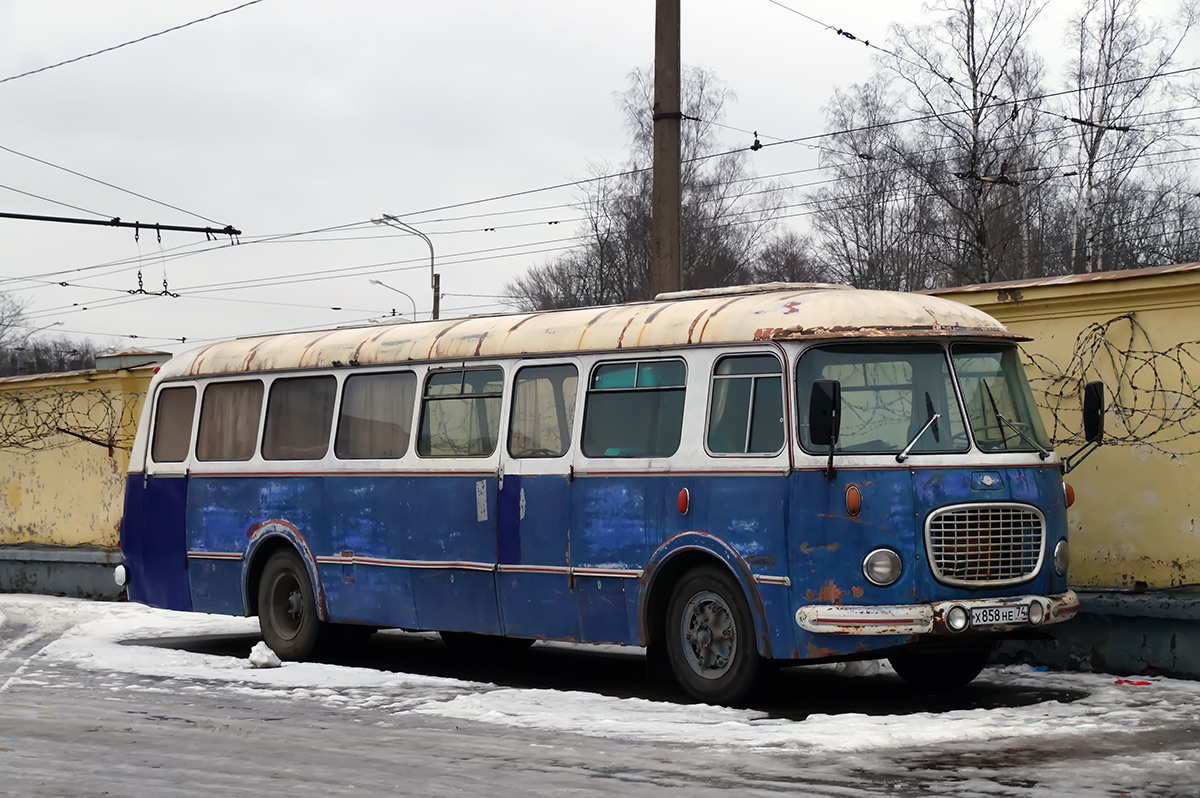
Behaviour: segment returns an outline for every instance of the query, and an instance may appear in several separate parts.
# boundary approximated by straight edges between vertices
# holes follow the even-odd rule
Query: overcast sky
[[[266,237],[364,222],[387,212],[408,220],[432,238],[443,285],[442,317],[505,310],[498,297],[506,280],[571,244],[579,190],[570,188],[441,211],[429,210],[586,178],[596,164],[620,165],[627,138],[614,98],[633,69],[653,61],[654,0],[438,0],[266,0],[215,19],[56,69],[0,84],[0,145],[182,209],[173,210],[0,149],[0,211],[182,225],[231,225],[243,231],[240,246],[190,233],[134,234],[132,230],[0,219],[0,288],[27,303],[32,327],[89,336],[109,345],[181,349],[202,340],[291,328],[346,324],[414,308],[405,296],[369,282],[375,278],[411,295],[421,318],[430,312],[428,249],[420,239],[374,225],[259,242]],[[780,139],[823,132],[823,107],[834,89],[870,76],[871,50],[765,0],[684,0],[682,47],[684,64],[708,67],[738,95],[724,123]],[[239,0],[4,0],[0,5],[0,80],[233,8]],[[890,24],[927,20],[917,2],[789,0],[786,5],[883,45]],[[798,145],[767,148],[751,156],[750,166],[761,176],[814,167],[816,152]],[[1061,49],[1062,23],[1078,3],[1054,0],[1039,33],[1042,54]],[[731,148],[750,144],[750,137],[726,130],[720,136]],[[145,292],[178,292],[179,297],[134,294],[140,267]]]

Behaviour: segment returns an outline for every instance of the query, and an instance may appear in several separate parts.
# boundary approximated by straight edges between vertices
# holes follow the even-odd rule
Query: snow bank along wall
[[[1184,265],[962,287],[936,293],[983,310],[1033,341],[1023,344],[1027,371],[1059,455],[1067,455],[1080,447],[1080,397],[1084,382],[1099,379],[1105,383],[1107,405],[1105,444],[1066,478],[1076,492],[1076,504],[1069,510],[1072,555],[1069,580],[1081,596],[1083,610],[1078,619],[1055,630],[1056,642],[1012,647],[1009,653],[1038,657],[1054,665],[1090,664],[1098,669],[1127,673],[1157,671],[1200,678],[1200,412],[1200,263]]]
[[[113,579],[113,570],[121,561],[118,539],[127,464],[141,405],[154,368],[114,368],[0,379],[0,592],[28,592],[99,598],[114,598],[120,591]]]

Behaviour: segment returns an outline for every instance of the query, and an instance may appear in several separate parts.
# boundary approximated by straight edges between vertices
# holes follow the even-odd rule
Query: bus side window
[[[408,450],[412,429],[412,418],[416,395],[416,375],[410,371],[349,376],[344,386],[334,454],[341,459],[393,459],[402,457]]]
[[[570,364],[524,367],[517,374],[514,382],[512,411],[509,436],[509,454],[519,458],[546,457],[560,457],[569,450],[575,409],[578,375],[576,367]]]
[[[599,364],[594,369],[586,400],[583,427],[582,451],[586,457],[669,457],[677,451],[680,442],[685,398],[686,364],[680,360],[644,361]]]
[[[771,355],[726,356],[718,360],[711,387],[710,412],[707,439],[709,452],[722,454],[774,454],[782,449],[784,441],[782,382],[782,368],[778,359]]]
[[[211,383],[204,389],[196,451],[197,459],[201,461],[246,461],[253,456],[257,439],[263,394],[263,384],[259,379]]]
[[[331,375],[278,379],[272,383],[269,395],[262,447],[262,458],[269,460],[315,460],[323,458],[328,450],[336,388],[336,378]]]
[[[192,386],[161,389],[158,395],[153,436],[152,457],[156,463],[175,463],[184,461],[189,453],[191,442],[191,433],[196,401],[196,389]]]
[[[502,368],[431,372],[427,378],[418,443],[418,455],[425,457],[486,457],[494,452],[498,440],[503,381]]]

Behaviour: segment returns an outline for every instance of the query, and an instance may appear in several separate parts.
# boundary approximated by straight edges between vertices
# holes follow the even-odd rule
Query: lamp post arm
[[[380,219],[372,220],[378,224],[385,224],[421,238],[428,246],[430,253],[431,287],[433,291],[433,303],[432,318],[435,320],[439,319],[440,296],[440,277],[435,270],[435,252],[433,243],[428,236],[410,224],[392,215],[383,214]]]

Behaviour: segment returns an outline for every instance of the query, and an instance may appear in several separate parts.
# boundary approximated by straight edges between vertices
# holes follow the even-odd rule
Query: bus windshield
[[[950,351],[961,387],[970,425],[977,445],[983,452],[1048,450],[1050,445],[1015,346],[990,344],[954,344]]]
[[[807,351],[800,357],[797,374],[800,420],[798,427],[802,446],[809,451],[817,451],[809,435],[807,398],[813,381],[819,379],[838,380],[841,386],[842,416],[836,451],[851,453],[901,453],[911,444],[913,453],[967,452],[969,444],[962,415],[956,397],[945,349],[937,344],[850,344],[820,346]]]

